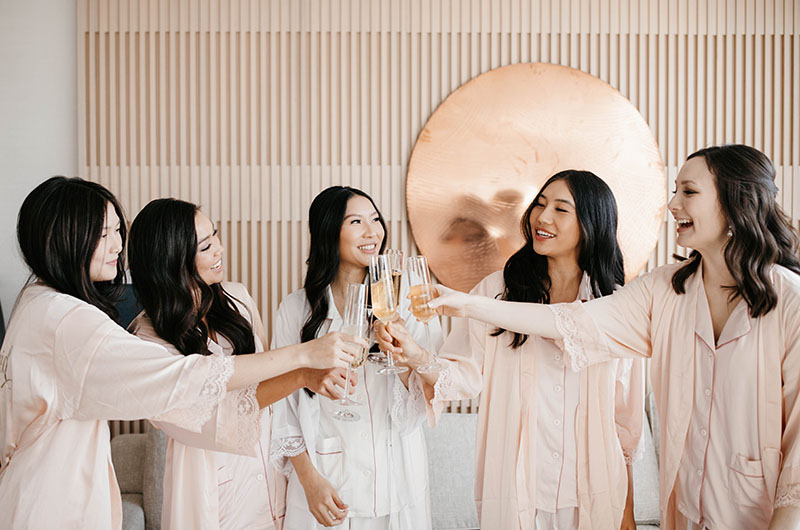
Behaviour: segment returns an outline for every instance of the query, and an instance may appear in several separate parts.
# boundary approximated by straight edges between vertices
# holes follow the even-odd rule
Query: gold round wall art
[[[614,88],[594,76],[563,66],[530,62],[499,68],[478,76],[454,91],[432,114],[419,136],[410,159],[406,187],[408,215],[415,240],[420,252],[427,255],[432,270],[443,284],[466,291],[488,274],[502,268],[508,257],[521,247],[520,218],[542,184],[552,175],[564,169],[590,170],[606,181],[616,196],[619,212],[618,238],[625,260],[627,279],[634,277],[645,265],[657,241],[662,221],[666,198],[666,171],[650,128],[634,106]]]

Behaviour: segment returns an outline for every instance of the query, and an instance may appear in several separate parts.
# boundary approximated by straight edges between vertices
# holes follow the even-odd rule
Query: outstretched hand
[[[446,287],[440,284],[433,287],[438,295],[427,304],[432,308],[436,310],[438,314],[453,317],[466,317],[468,306],[474,295],[472,295]]]

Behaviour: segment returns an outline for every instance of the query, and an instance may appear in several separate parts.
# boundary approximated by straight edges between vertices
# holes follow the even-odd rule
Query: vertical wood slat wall
[[[605,80],[630,99],[653,129],[672,182],[683,159],[700,146],[742,141],[765,151],[777,165],[782,205],[800,227],[800,7],[792,0],[96,0],[78,0],[79,136],[81,175],[106,185],[121,199],[131,219],[150,199],[169,195],[198,203],[217,224],[227,249],[227,278],[245,283],[259,304],[268,331],[280,299],[301,285],[307,248],[307,208],[316,192],[332,184],[356,185],[373,195],[390,224],[389,245],[414,252],[405,207],[404,183],[408,160],[418,132],[441,101],[464,82],[491,69],[518,62],[550,62],[577,68]],[[675,250],[673,222],[665,217],[662,235],[648,267],[666,263]],[[139,423],[118,423],[116,432],[141,429]],[[467,402],[453,406],[458,411],[473,410]]]

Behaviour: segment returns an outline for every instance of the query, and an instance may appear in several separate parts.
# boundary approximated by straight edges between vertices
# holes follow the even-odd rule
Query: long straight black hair
[[[714,177],[721,210],[729,225],[731,234],[723,250],[726,264],[735,281],[735,285],[730,287],[731,299],[741,295],[748,306],[750,315],[755,318],[766,314],[777,306],[777,293],[769,277],[771,267],[777,263],[800,275],[800,262],[798,258],[798,235],[776,200],[778,189],[775,183],[775,169],[770,159],[757,149],[742,144],[734,144],[704,148],[690,155],[687,159],[703,158],[709,170]],[[697,271],[702,257],[698,251],[693,250],[684,266],[676,271],[672,279],[673,290],[678,294],[685,293],[685,281]]]
[[[172,344],[184,355],[198,353],[208,355],[207,341],[210,329],[223,336],[233,345],[234,354],[251,353],[255,351],[253,328],[247,319],[241,315],[233,300],[220,284],[209,285],[202,280],[196,268],[197,240],[195,217],[199,209],[195,204],[175,199],[154,199],[142,209],[131,225],[129,248],[130,271],[136,296],[152,322],[155,332],[163,339]]]
[[[348,201],[356,195],[368,199],[377,212],[379,220],[386,234],[386,226],[384,218],[370,196],[359,189],[341,186],[332,186],[319,193],[312,202],[309,209],[310,248],[307,263],[308,267],[304,283],[305,294],[311,307],[311,313],[301,330],[301,343],[315,339],[318,331],[327,316],[328,310],[327,288],[335,280],[340,263],[339,241]],[[380,254],[385,249],[386,235],[380,245]]]
[[[531,216],[545,189],[554,182],[562,180],[566,183],[573,197],[580,231],[578,266],[589,275],[593,296],[598,297],[611,294],[617,285],[624,285],[624,268],[622,254],[617,241],[618,214],[615,197],[606,183],[590,171],[566,170],[555,174],[547,180],[522,216],[521,229],[525,242],[522,248],[510,257],[504,267],[505,290],[499,297],[504,300],[521,302],[550,303],[549,291],[551,286],[547,257],[536,253],[533,246],[533,232],[530,225]],[[510,345],[517,349],[526,342],[528,335],[514,333]],[[491,335],[498,336],[507,330],[497,328]]]
[[[56,176],[45,181],[28,194],[20,209],[17,222],[17,238],[24,259],[31,272],[29,282],[38,279],[55,290],[72,296],[97,307],[116,321],[118,315],[115,304],[122,296],[125,265],[124,250],[127,229],[124,215],[120,204],[111,192],[99,184],[81,179]],[[123,250],[119,255],[117,263],[117,274],[112,281],[93,282],[90,277],[90,265],[102,235],[108,204],[112,205],[119,219]]]

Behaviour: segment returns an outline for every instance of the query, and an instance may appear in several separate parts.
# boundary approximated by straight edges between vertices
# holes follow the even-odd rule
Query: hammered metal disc
[[[590,170],[607,182],[617,198],[620,220],[618,236],[625,260],[627,279],[634,277],[646,263],[658,239],[666,200],[666,174],[655,139],[638,110],[614,88],[593,76],[568,67],[541,63],[509,65],[480,75],[457,89],[435,110],[418,137],[410,159],[406,187],[407,207],[411,226],[419,251],[427,256],[431,268],[443,284],[466,291],[491,272],[501,269],[506,259],[524,243],[519,227],[520,217],[545,180],[562,169]]]

